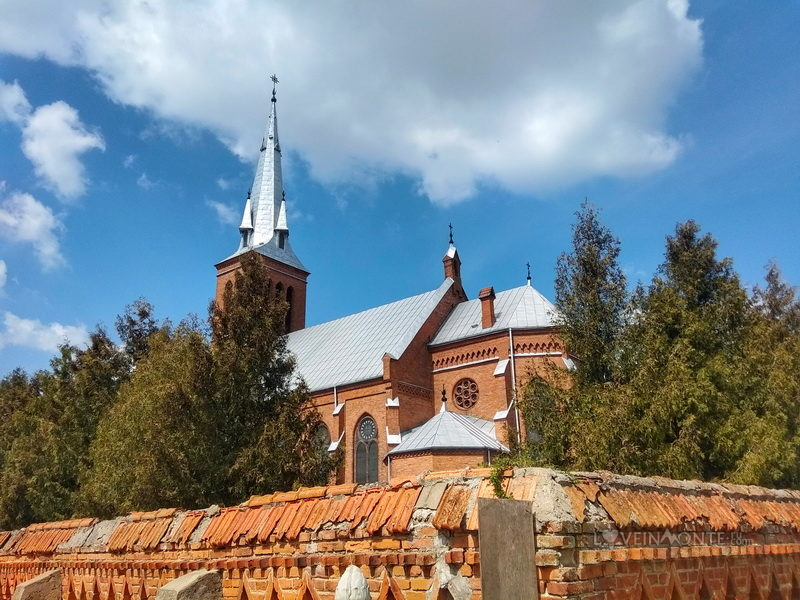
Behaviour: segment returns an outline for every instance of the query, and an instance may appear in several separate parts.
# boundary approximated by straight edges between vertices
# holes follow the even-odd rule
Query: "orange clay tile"
[[[266,495],[254,495],[249,498],[244,504],[249,507],[255,507],[262,506],[271,502],[274,494],[268,494]]]
[[[450,485],[443,495],[432,521],[433,526],[439,529],[455,530],[459,529],[471,496],[471,491],[467,486],[461,485]]]
[[[183,545],[187,543],[190,537],[197,527],[204,516],[204,511],[195,511],[186,513],[186,514],[179,525],[167,541],[174,544]]]
[[[259,543],[263,543],[267,542],[279,520],[285,510],[287,505],[283,505],[279,506],[275,506],[270,508],[266,519],[257,533],[257,539]]]
[[[286,533],[286,538],[290,540],[296,540],[302,530],[305,526],[307,520],[316,503],[318,503],[318,499],[315,498],[310,500],[304,500],[299,502],[299,507],[295,516],[291,523],[288,527]]]
[[[532,476],[526,477],[509,478],[509,495],[517,500],[532,501],[534,497],[536,482],[536,478]]]
[[[368,492],[366,496],[362,499],[361,503],[351,523],[350,528],[352,530],[360,526],[362,522],[366,518],[371,514],[383,496],[386,492],[386,488],[377,488]]]
[[[314,508],[310,513],[306,521],[305,529],[317,530],[322,523],[322,519],[327,513],[332,501],[331,497],[323,497],[315,504]]]
[[[327,496],[344,495],[351,495],[355,490],[358,484],[339,484],[341,485],[328,486],[326,493]]]
[[[391,516],[396,507],[397,503],[403,496],[402,490],[396,489],[392,489],[385,492],[379,500],[368,519],[366,526],[367,531],[370,535],[374,535],[386,522]]]
[[[293,501],[297,499],[297,491],[291,491],[289,492],[280,492],[275,494],[273,498],[273,502],[288,502]]]
[[[579,480],[574,483],[584,494],[590,502],[596,502],[598,495],[600,491],[600,487],[594,482],[590,480]]]
[[[579,522],[583,522],[585,517],[585,502],[586,498],[582,490],[575,486],[567,485],[562,488],[569,499],[573,514]],[[475,528],[477,530],[477,523]]]
[[[320,486],[316,487],[302,487],[297,490],[298,494],[298,499],[316,498],[320,497],[325,496],[327,488],[326,486]]]
[[[290,527],[300,507],[300,502],[290,502],[285,505],[284,511],[275,527],[274,532],[277,539],[282,539]]]
[[[408,530],[408,525],[422,487],[416,486],[412,488],[406,488],[403,493],[403,501],[398,503],[394,514],[386,524],[388,531],[393,534],[398,533],[406,533]]]

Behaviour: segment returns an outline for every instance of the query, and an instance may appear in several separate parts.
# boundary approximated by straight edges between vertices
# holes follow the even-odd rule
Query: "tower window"
[[[454,387],[453,398],[456,405],[463,410],[467,410],[471,408],[477,403],[479,396],[477,383],[473,380],[468,378],[465,378],[458,381]]]
[[[288,333],[290,330],[292,320],[293,304],[293,286],[288,286],[286,292],[286,299],[289,305],[286,313],[285,322],[285,329]]]
[[[356,429],[355,458],[356,483],[365,483],[376,482],[378,479],[378,453],[377,436],[378,432],[376,422],[369,416],[365,416],[359,422]]]

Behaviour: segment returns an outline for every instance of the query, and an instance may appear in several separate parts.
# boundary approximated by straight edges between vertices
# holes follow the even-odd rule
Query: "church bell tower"
[[[270,271],[271,291],[289,303],[286,325],[287,333],[305,328],[306,288],[309,273],[290,246],[285,192],[283,188],[281,164],[281,152],[278,134],[276,103],[276,86],[278,79],[274,74],[271,79],[273,83],[271,107],[252,186],[247,195],[242,220],[239,227],[240,241],[236,252],[216,265],[217,274],[216,301],[220,304],[227,281],[232,281],[241,264],[241,256],[248,252],[256,252],[266,263]]]

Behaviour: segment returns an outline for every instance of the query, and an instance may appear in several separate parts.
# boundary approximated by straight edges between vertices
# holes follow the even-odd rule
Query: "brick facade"
[[[482,579],[478,499],[494,497],[488,469],[433,473],[421,479],[398,478],[390,485],[369,486],[337,485],[253,497],[241,506],[188,511],[166,509],[103,521],[85,519],[33,525],[18,531],[0,533],[0,600],[9,600],[18,584],[51,569],[61,569],[63,600],[153,600],[158,589],[177,577],[202,568],[220,570],[223,578],[222,597],[228,600],[330,600],[346,566],[355,564],[367,579],[373,600],[493,599]],[[586,473],[568,474],[542,469],[508,470],[500,485],[514,499],[529,502],[535,516],[535,538],[530,540],[539,597],[546,599],[627,600],[788,599],[800,596],[800,493],[794,491]]]
[[[308,273],[289,265],[285,264],[263,255],[257,254],[265,263],[269,269],[272,288],[279,297],[289,303],[289,312],[287,316],[287,332],[294,331],[305,328],[307,281]],[[217,274],[216,279],[215,301],[221,306],[223,305],[222,299],[226,285],[235,280],[235,274],[241,267],[240,256],[233,256],[216,265]]]

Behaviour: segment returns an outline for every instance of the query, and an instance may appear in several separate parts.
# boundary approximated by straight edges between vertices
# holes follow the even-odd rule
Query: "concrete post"
[[[60,600],[61,596],[61,574],[60,569],[55,569],[46,572],[18,585],[13,593],[12,600]]]
[[[201,569],[189,573],[171,581],[157,590],[156,600],[222,600],[222,580],[219,571],[213,571]]]

